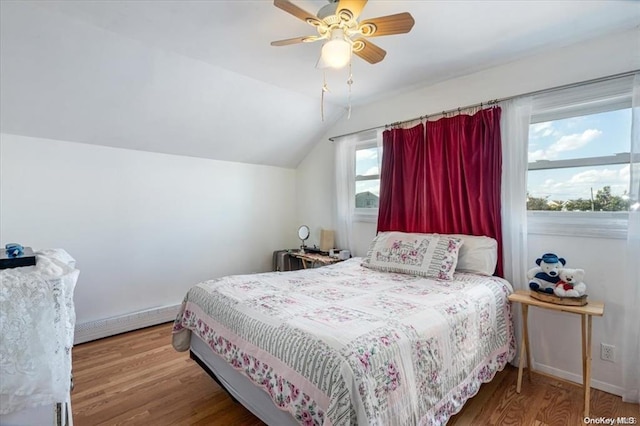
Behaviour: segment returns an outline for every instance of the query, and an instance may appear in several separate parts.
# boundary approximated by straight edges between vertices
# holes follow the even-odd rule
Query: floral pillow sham
[[[462,239],[443,235],[395,232],[381,232],[374,239],[361,266],[380,271],[402,273],[452,281],[458,259],[458,253],[463,243]]]

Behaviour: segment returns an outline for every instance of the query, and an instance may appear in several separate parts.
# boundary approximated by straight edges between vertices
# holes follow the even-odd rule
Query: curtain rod
[[[421,120],[431,117],[438,116],[445,116],[451,113],[460,112],[480,107],[496,105],[501,102],[521,97],[538,95],[560,90],[583,86],[584,85],[597,83],[625,77],[633,75],[640,71],[639,69],[603,77],[565,85],[534,91],[512,96],[479,103],[424,115],[405,120],[394,122],[389,124],[381,125],[340,135],[329,137],[329,141],[333,142],[338,138],[349,136],[373,130],[395,126],[414,121]]]

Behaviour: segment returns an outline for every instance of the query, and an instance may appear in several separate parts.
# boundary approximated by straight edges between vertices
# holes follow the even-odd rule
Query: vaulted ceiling
[[[1,0],[0,130],[5,133],[232,161],[287,167],[294,167],[337,120],[344,120],[349,99],[346,70],[325,72],[330,91],[325,97],[323,122],[320,98],[324,72],[315,68],[321,46],[319,42],[272,48],[269,41],[314,34],[314,28],[277,8],[269,0],[201,1],[8,1]],[[362,19],[409,11],[416,23],[411,33],[377,38],[374,42],[388,52],[385,60],[375,66],[354,58],[351,102],[354,107],[392,94],[471,73],[555,48],[634,28],[640,23],[640,3],[633,1],[370,1],[361,15]],[[328,2],[321,0],[293,1],[298,6],[314,14]]]

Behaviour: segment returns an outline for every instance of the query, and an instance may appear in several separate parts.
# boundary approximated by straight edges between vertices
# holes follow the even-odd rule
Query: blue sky
[[[625,109],[602,113],[534,124],[530,126],[528,161],[543,160],[561,160],[612,155],[617,153],[630,152],[631,109]],[[532,197],[549,197],[549,200],[590,199],[592,187],[594,194],[604,186],[611,186],[613,195],[622,195],[629,188],[629,165],[608,165],[550,170],[530,171],[528,177],[528,191]],[[356,175],[378,174],[378,161],[376,148],[365,149],[356,152]],[[356,193],[370,191],[379,196],[379,180],[356,182]]]
[[[378,175],[378,155],[377,148],[372,148],[356,151],[356,175],[366,176],[369,175]],[[369,191],[379,196],[379,180],[370,180],[364,181],[356,182],[356,188],[355,193]]]
[[[561,160],[612,155],[618,153],[629,152],[630,143],[631,113],[630,109],[620,110],[535,124],[531,125],[529,135],[529,161],[542,160]],[[626,165],[613,165],[533,171],[528,174],[528,190],[531,196],[538,197],[548,196],[550,200],[564,200],[580,198],[589,199],[592,187],[594,193],[606,185],[611,186],[613,194],[622,195],[629,185],[629,164]]]

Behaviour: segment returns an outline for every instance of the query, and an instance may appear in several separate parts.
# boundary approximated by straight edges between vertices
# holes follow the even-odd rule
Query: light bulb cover
[[[334,68],[341,68],[347,65],[351,58],[352,48],[351,44],[344,37],[343,32],[339,30],[335,30],[330,40],[325,43],[322,48],[321,55],[322,62],[328,66]]]

